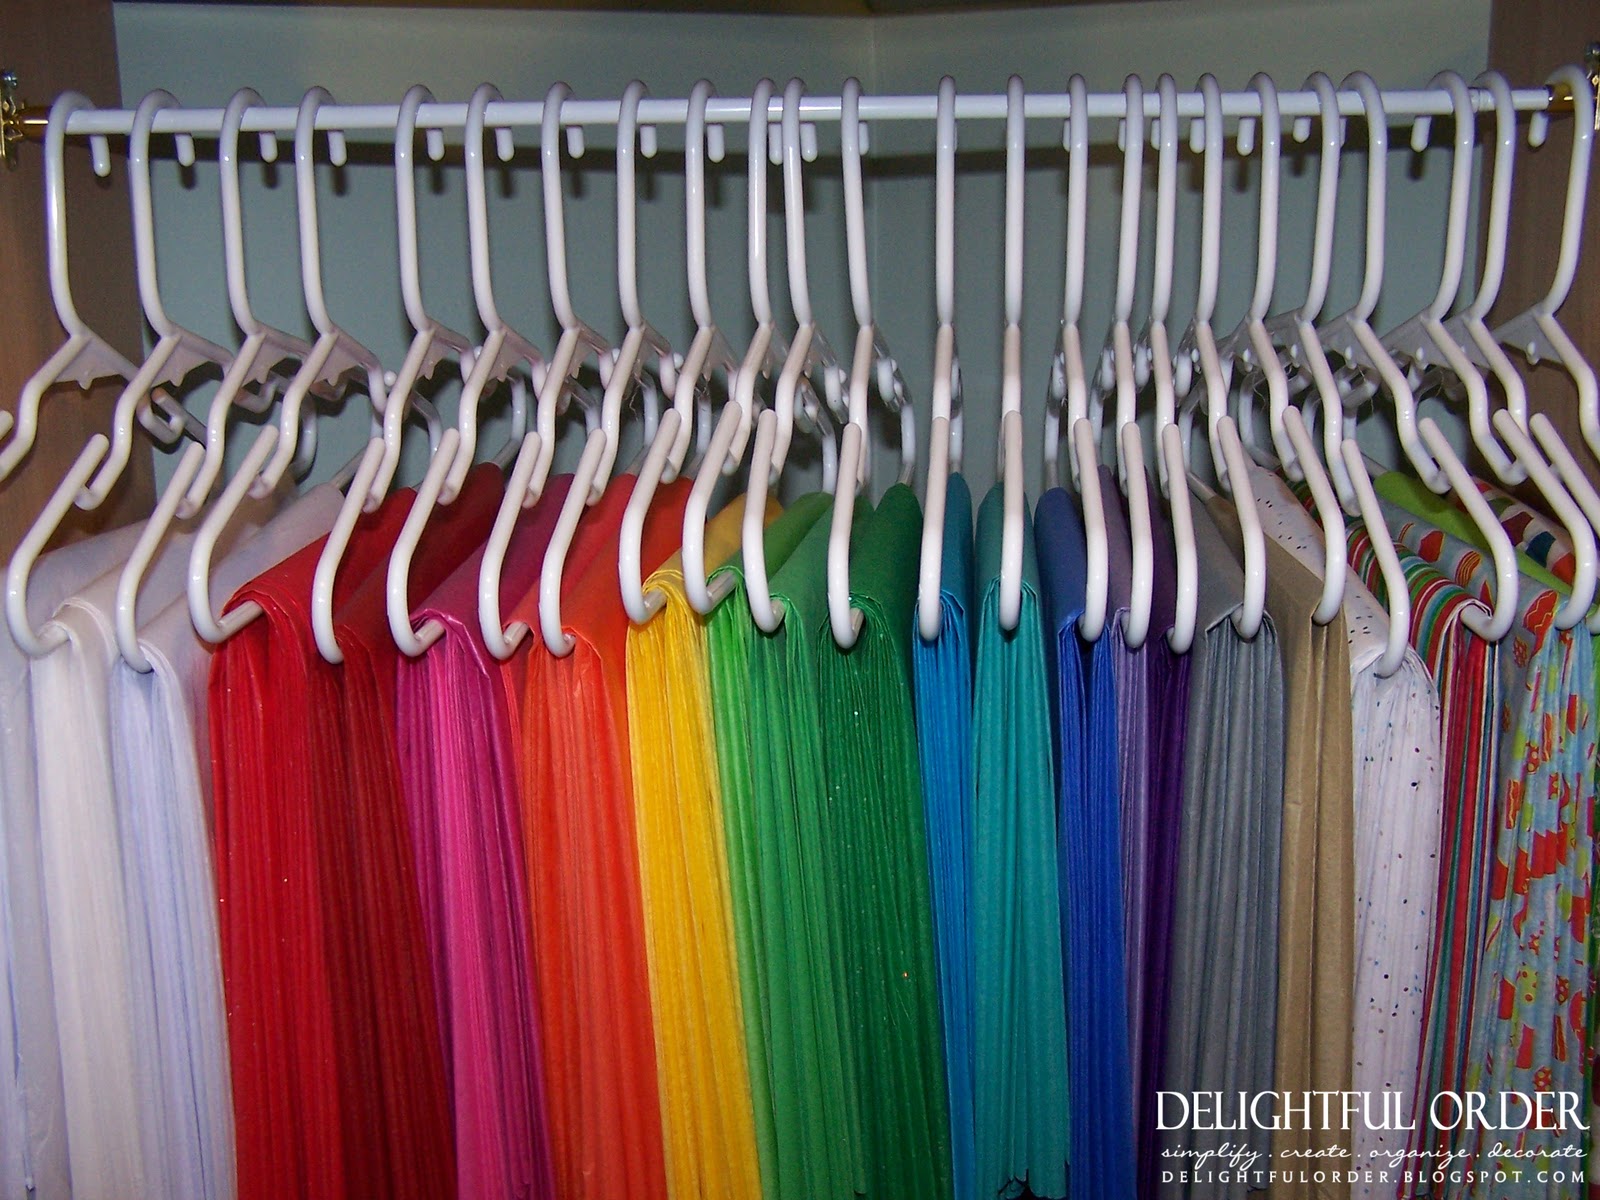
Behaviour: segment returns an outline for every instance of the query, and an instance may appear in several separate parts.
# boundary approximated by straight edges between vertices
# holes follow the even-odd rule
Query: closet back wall
[[[508,97],[537,98],[559,78],[580,98],[615,97],[637,76],[658,96],[682,96],[704,75],[726,95],[743,94],[764,74],[779,84],[798,74],[814,92],[830,94],[852,73],[869,93],[931,93],[947,72],[963,91],[1001,92],[1013,70],[1034,90],[1062,90],[1075,71],[1095,90],[1117,90],[1132,71],[1152,90],[1163,71],[1188,90],[1205,70],[1233,89],[1264,69],[1286,90],[1319,68],[1337,81],[1361,68],[1384,86],[1418,86],[1447,66],[1471,78],[1486,65],[1489,0],[1168,0],[871,19],[595,12],[582,13],[118,3],[116,22],[124,104],[162,86],[190,105],[222,105],[244,83],[274,103],[293,104],[310,84],[325,84],[341,102],[397,101],[410,83],[425,82],[440,99],[464,100],[481,80],[495,81]],[[874,307],[909,384],[925,431],[933,333],[932,123],[875,125],[866,182]],[[964,123],[959,133],[956,319],[968,402],[966,469],[978,488],[992,478],[999,395],[1003,165],[1001,122]],[[320,168],[323,263],[331,315],[397,367],[410,334],[398,296],[391,147],[354,144],[347,169]],[[1030,121],[1024,340],[1029,489],[1039,481],[1038,428],[1062,304],[1066,165],[1059,124]],[[170,314],[199,332],[233,344],[223,276],[214,148],[191,173],[160,161],[155,202],[163,294]],[[1424,306],[1437,286],[1448,179],[1448,122],[1437,122],[1433,147],[1418,161],[1398,135],[1392,152],[1387,281],[1377,324],[1382,329]],[[555,341],[546,279],[536,133],[521,132],[516,162],[489,196],[496,286],[503,314],[543,346]],[[568,253],[577,313],[608,337],[622,334],[615,274],[614,164],[610,131],[590,130],[585,157],[566,161]],[[656,161],[640,159],[639,264],[644,313],[681,349],[692,331],[684,277],[681,130],[667,129]],[[306,328],[299,281],[291,159],[286,146],[276,169],[247,164],[244,174],[249,277],[258,314],[293,331]],[[457,145],[435,177],[418,172],[424,299],[442,322],[477,332],[467,271],[464,189]],[[808,266],[817,319],[845,354],[855,332],[848,291],[835,125],[820,127],[823,161],[808,165]],[[752,323],[746,282],[744,128],[728,128],[729,157],[711,168],[710,289],[715,316],[740,351]],[[1121,161],[1110,128],[1098,132],[1090,185],[1085,347],[1097,347],[1111,319]],[[1286,133],[1276,310],[1304,299],[1317,165]],[[1254,161],[1227,172],[1219,329],[1239,319],[1254,281]],[[1330,315],[1354,301],[1361,273],[1363,152],[1357,123],[1343,169]],[[1198,248],[1198,169],[1183,153],[1172,330],[1181,332],[1192,310]],[[366,416],[354,405],[326,421],[313,480],[333,473],[368,436]],[[783,259],[781,184],[775,168],[769,184],[772,294],[782,325],[792,328]],[[1154,153],[1146,150],[1145,237],[1153,231]],[[419,478],[427,448],[412,438],[401,478]],[[1135,328],[1147,312],[1150,254],[1145,242]],[[893,453],[876,457],[880,487],[894,473]],[[486,453],[497,447],[503,419],[482,440]],[[569,434],[561,452],[571,462],[580,442]],[[817,476],[813,460],[786,490]],[[895,437],[886,423],[875,432],[886,449]],[[439,396],[448,417],[455,399],[447,385]]]

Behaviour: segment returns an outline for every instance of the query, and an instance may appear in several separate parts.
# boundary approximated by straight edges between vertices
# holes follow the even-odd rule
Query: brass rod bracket
[[[16,147],[23,138],[22,110],[26,106],[19,93],[19,79],[16,72],[8,68],[0,68],[0,156],[8,168],[16,168]]]
[[[1589,78],[1591,86],[1596,95],[1600,97],[1600,39],[1589,43],[1586,49],[1584,64],[1584,68]],[[1600,105],[1596,105],[1595,129],[1600,132]]]

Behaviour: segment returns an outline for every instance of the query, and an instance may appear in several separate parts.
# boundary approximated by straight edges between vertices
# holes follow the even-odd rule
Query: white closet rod
[[[316,128],[356,134],[367,132],[393,135],[399,111],[397,104],[328,104],[316,113]],[[1384,108],[1392,123],[1425,116],[1447,116],[1453,111],[1450,93],[1442,89],[1384,90]],[[859,100],[861,120],[935,120],[936,95],[863,97]],[[153,128],[156,133],[214,135],[220,131],[224,111],[219,108],[173,108],[156,114]],[[116,136],[130,133],[134,112],[126,109],[97,109],[72,113],[66,132],[74,136]],[[620,101],[567,99],[561,106],[562,126],[615,126],[620,120]],[[544,101],[494,101],[487,106],[486,125],[496,128],[538,127],[543,119]],[[263,106],[250,108],[243,117],[243,131],[291,135],[296,124],[297,108]],[[1006,116],[1006,95],[970,94],[956,97],[955,117],[965,120],[1000,120]],[[647,125],[677,125],[687,121],[688,102],[684,99],[645,99],[638,105],[638,122]],[[466,103],[424,103],[417,114],[420,129],[460,130],[466,121]],[[1037,93],[1026,96],[1023,112],[1027,118],[1065,120],[1072,110],[1068,93]],[[749,98],[710,98],[705,113],[709,124],[735,124],[749,121]],[[1284,91],[1278,97],[1283,118],[1319,117],[1319,97],[1314,91]],[[800,107],[802,121],[837,122],[842,106],[839,96],[805,96]],[[1255,90],[1223,93],[1223,115],[1230,117],[1260,117],[1262,100]],[[1094,119],[1122,118],[1127,110],[1123,92],[1090,94],[1087,113]],[[1550,88],[1538,87],[1513,91],[1515,109],[1525,112],[1545,111],[1553,102]],[[1178,95],[1178,116],[1197,119],[1203,115],[1203,95],[1192,91]],[[1339,112],[1346,116],[1361,116],[1365,110],[1357,91],[1338,92]],[[1493,99],[1486,89],[1471,89],[1474,111],[1492,111]],[[1150,91],[1142,104],[1147,118],[1158,117],[1158,97]],[[769,102],[769,121],[781,122],[782,99]]]

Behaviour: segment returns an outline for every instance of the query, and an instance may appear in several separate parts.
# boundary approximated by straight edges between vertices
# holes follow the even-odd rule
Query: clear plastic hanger
[[[1237,633],[1246,640],[1254,639],[1264,621],[1266,580],[1265,540],[1245,462],[1245,452],[1234,421],[1227,411],[1227,383],[1212,326],[1220,271],[1223,146],[1224,134],[1220,87],[1212,75],[1206,74],[1198,81],[1204,107],[1201,128],[1203,152],[1202,227],[1199,284],[1193,320],[1182,341],[1175,371],[1175,386],[1184,399],[1180,407],[1178,426],[1187,461],[1190,448],[1194,413],[1203,399],[1206,405],[1207,435],[1204,439],[1220,489],[1233,499],[1240,529],[1243,552],[1243,591],[1241,603],[1231,617]],[[1087,425],[1078,436],[1086,445],[1091,441]]]
[[[827,563],[827,590],[831,629],[837,645],[846,651],[856,643],[863,617],[850,603],[849,555],[855,498],[871,482],[870,439],[867,431],[869,386],[875,384],[880,401],[901,418],[901,483],[910,483],[915,469],[915,419],[897,364],[873,318],[866,246],[865,211],[861,158],[867,146],[867,128],[859,121],[860,83],[853,76],[844,82],[841,93],[841,150],[847,238],[847,255],[853,306],[858,325],[849,377],[847,411],[849,420],[842,434],[840,479],[834,489]]]
[[[707,247],[705,225],[705,158],[709,149],[713,162],[723,158],[724,145],[721,126],[706,127],[705,110],[713,86],[702,78],[691,91],[685,131],[685,190],[687,282],[696,331],[673,390],[674,406],[649,441],[649,449],[641,465],[620,527],[618,571],[622,598],[631,621],[641,624],[652,618],[665,601],[660,592],[644,590],[642,555],[643,527],[659,483],[674,481],[681,472],[695,423],[696,399],[700,397],[698,426],[704,442],[710,433],[708,384],[715,373],[722,372],[732,393],[740,366],[711,315],[707,279]],[[552,585],[552,609],[558,609],[559,576]],[[658,453],[657,442],[666,441],[666,451]],[[559,633],[559,621],[548,622]]]
[[[937,328],[935,341],[928,468],[919,568],[918,625],[921,637],[930,642],[938,637],[942,620],[941,589],[945,513],[949,476],[960,469],[963,419],[960,369],[954,326],[955,153],[957,138],[954,79],[947,75],[941,79],[937,95],[935,183],[935,257]]]
[[[0,481],[8,477],[32,449],[37,433],[38,412],[44,398],[58,383],[71,382],[84,389],[107,377],[133,381],[139,369],[85,324],[78,313],[71,293],[64,153],[67,124],[75,113],[94,108],[89,100],[77,92],[65,92],[53,103],[47,120],[45,142],[46,231],[49,280],[53,307],[68,338],[24,385],[14,414],[0,412]],[[198,435],[199,426],[180,403],[162,390],[156,389],[148,402],[139,406],[135,415],[147,432],[161,444],[170,446],[183,434]],[[96,135],[89,139],[94,170],[102,178],[110,174],[109,149],[105,137]],[[179,153],[193,160],[193,138],[178,138]]]
[[[797,416],[795,399],[806,376],[821,382],[824,400],[809,417],[825,447],[824,490],[833,491],[843,466],[842,448],[837,460],[827,450],[833,441],[827,412],[839,413],[844,372],[813,320],[806,267],[802,162],[816,157],[815,129],[798,118],[804,88],[801,80],[793,78],[785,88],[779,146],[784,177],[786,246],[791,300],[798,326],[778,379],[773,408],[759,414],[742,527],[743,564],[747,596],[756,625],[766,633],[777,632],[786,611],[772,600],[764,552],[764,517],[769,490],[776,483],[787,460]]]
[[[1150,322],[1143,343],[1149,355],[1155,395],[1155,437],[1159,485],[1169,503],[1175,553],[1176,598],[1173,627],[1166,632],[1169,648],[1176,653],[1186,653],[1192,644],[1198,617],[1198,561],[1181,436],[1176,425],[1176,396],[1172,355],[1166,325],[1171,297],[1176,229],[1176,185],[1179,132],[1176,83],[1168,73],[1158,79],[1159,117],[1157,128],[1158,164],[1156,237]]]
[[[202,366],[228,362],[228,352],[170,321],[162,304],[157,277],[148,144],[156,113],[178,103],[169,93],[154,90],[143,99],[134,114],[129,145],[129,177],[139,294],[146,319],[159,338],[156,346],[122,391],[114,407],[111,439],[99,433],[91,437],[15,550],[6,573],[6,616],[17,644],[30,656],[42,656],[65,641],[65,631],[55,625],[43,636],[31,627],[26,608],[32,569],[72,505],[88,511],[100,507],[131,459],[134,421],[139,411],[150,406],[153,387],[178,383]],[[150,543],[146,556],[158,545],[163,526],[153,533],[147,526],[140,540]],[[190,447],[186,457],[193,466],[204,449],[198,442]],[[192,139],[186,139],[187,149],[180,148],[180,158],[193,163]]]
[[[1137,76],[1129,75],[1124,86],[1126,110],[1120,139],[1124,153],[1117,286],[1113,324],[1089,398],[1092,423],[1103,410],[1105,393],[1114,389],[1116,397],[1115,438],[1119,479],[1128,503],[1132,558],[1131,607],[1124,623],[1125,642],[1131,650],[1141,648],[1147,636],[1154,595],[1154,545],[1150,522],[1142,440],[1136,422],[1138,381],[1130,323],[1137,279],[1140,205],[1142,191],[1144,130],[1143,87]]]

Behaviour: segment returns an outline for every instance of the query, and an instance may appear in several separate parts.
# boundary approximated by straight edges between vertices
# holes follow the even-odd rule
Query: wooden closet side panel
[[[64,339],[50,297],[47,267],[42,143],[19,146],[15,169],[0,168],[0,406],[12,411],[25,382]],[[68,222],[72,294],[86,324],[135,361],[143,357],[124,155],[114,152],[112,177],[101,181],[92,172],[87,144],[75,139],[68,142]],[[0,64],[19,73],[21,94],[33,104],[46,104],[63,91],[77,90],[99,105],[121,106],[111,0],[7,0],[0,10]],[[52,391],[41,406],[38,439],[29,455],[0,487],[0,562],[5,560],[91,435],[109,431],[111,411],[121,385],[113,380],[84,393],[71,384]],[[153,462],[147,437],[138,431],[134,453],[121,482],[100,509],[88,514],[74,508],[58,541],[146,516],[153,503]]]
[[[1492,327],[1522,312],[1548,291],[1555,272],[1570,157],[1572,122],[1570,118],[1553,120],[1547,145],[1531,151],[1523,137],[1516,148],[1514,185],[1504,281],[1489,320]],[[1559,65],[1582,62],[1590,40],[1600,39],[1600,0],[1493,0],[1488,65],[1504,73],[1513,86],[1538,85]],[[1591,179],[1583,231],[1582,248],[1572,289],[1558,317],[1590,364],[1600,363],[1600,252],[1600,190]],[[1572,379],[1558,363],[1548,362],[1525,371],[1531,411],[1546,412],[1596,483],[1600,485],[1600,464],[1592,454],[1578,451],[1582,443]],[[1515,354],[1519,368],[1526,361]]]

